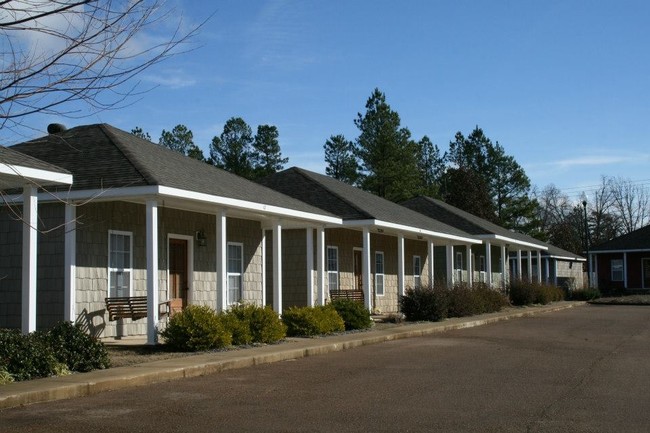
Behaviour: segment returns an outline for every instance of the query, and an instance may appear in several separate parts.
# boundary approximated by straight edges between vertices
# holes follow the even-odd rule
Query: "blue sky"
[[[139,125],[157,141],[161,131],[182,123],[193,131],[196,143],[207,153],[212,136],[219,135],[227,118],[242,116],[252,128],[266,123],[278,126],[283,154],[290,158],[289,164],[324,172],[323,144],[330,135],[341,133],[351,140],[359,134],[353,121],[376,86],[380,89],[416,140],[426,135],[444,151],[457,130],[467,135],[477,124],[524,167],[533,184],[541,188],[551,183],[572,195],[599,183],[601,175],[619,176],[650,185],[650,3],[643,1],[476,1],[371,1],[223,0],[217,1],[173,0],[176,10],[187,23],[198,22],[215,12],[195,41],[198,48],[156,66],[141,75],[142,87],[157,86],[126,107],[75,120],[36,116],[27,122],[43,131],[47,123],[57,121],[70,126],[103,121],[128,131]]]

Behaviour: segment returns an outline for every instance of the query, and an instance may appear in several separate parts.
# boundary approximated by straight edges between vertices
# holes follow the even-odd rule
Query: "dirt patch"
[[[595,300],[589,301],[589,303],[599,305],[650,305],[650,295],[628,295],[630,296],[612,297],[608,297],[600,298]]]
[[[198,353],[178,352],[172,352],[166,349],[164,345],[157,346],[139,345],[122,345],[113,344],[105,346],[111,360],[111,367],[117,367],[133,365],[167,359],[196,355]]]

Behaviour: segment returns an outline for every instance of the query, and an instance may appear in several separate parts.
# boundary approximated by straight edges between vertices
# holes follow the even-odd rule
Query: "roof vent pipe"
[[[55,123],[51,123],[53,124],[49,124],[47,128],[47,132],[50,134],[58,134],[63,132],[67,129],[63,124]]]

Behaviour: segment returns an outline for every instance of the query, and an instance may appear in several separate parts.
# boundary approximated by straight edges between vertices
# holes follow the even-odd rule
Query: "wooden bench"
[[[362,290],[330,290],[330,299],[333,301],[339,299],[346,299],[362,303],[364,302],[364,294]]]
[[[147,296],[137,296],[135,297],[113,297],[105,298],[106,308],[109,314],[109,321],[114,321],[120,319],[129,318],[133,320],[136,320],[147,317]]]

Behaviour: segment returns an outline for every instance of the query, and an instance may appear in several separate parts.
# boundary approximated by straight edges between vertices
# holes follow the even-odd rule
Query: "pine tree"
[[[348,140],[341,134],[337,135],[332,135],[324,144],[325,161],[327,165],[325,172],[327,175],[349,184],[355,184],[359,176],[358,172],[359,168],[354,152],[354,143]]]
[[[219,137],[213,137],[210,147],[210,162],[217,167],[222,168],[233,173],[247,178],[251,178],[253,173],[253,168],[251,160],[253,149],[253,137],[251,128],[242,118],[238,118],[233,117],[226,122],[224,126],[223,131]]]
[[[268,125],[259,125],[253,143],[252,163],[253,165],[253,178],[258,179],[277,172],[283,170],[284,166],[290,160],[287,158],[282,158],[281,149],[278,140],[279,134],[276,126]]]

